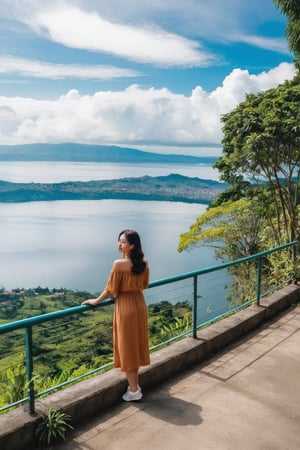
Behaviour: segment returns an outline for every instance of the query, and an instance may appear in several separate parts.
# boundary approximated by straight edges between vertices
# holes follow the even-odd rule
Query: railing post
[[[28,387],[29,409],[30,414],[34,414],[35,412],[35,402],[34,383],[32,378],[33,376],[33,367],[32,344],[32,326],[27,326],[25,330],[26,330],[26,338],[25,342],[26,346],[26,371]]]
[[[193,278],[193,338],[196,339],[197,337],[197,302],[198,298],[197,287],[197,276],[196,274]]]
[[[294,258],[293,261],[296,262],[297,256],[297,246],[295,242],[292,247],[293,257]]]
[[[261,257],[259,254],[257,262],[257,290],[256,288],[257,295],[256,293],[257,299],[257,304],[259,307],[260,303],[261,285]]]

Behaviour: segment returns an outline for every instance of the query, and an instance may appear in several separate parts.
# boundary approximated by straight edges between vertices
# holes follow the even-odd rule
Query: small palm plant
[[[66,440],[65,435],[67,429],[73,429],[70,423],[70,416],[59,410],[50,407],[47,411],[42,417],[41,421],[38,425],[35,432],[37,438],[39,443],[43,446],[48,446],[53,443],[61,439],[65,441]]]
[[[182,316],[184,317],[175,317],[175,319],[171,322],[167,324],[162,326],[161,333],[163,336],[167,336],[169,338],[182,335],[187,332],[190,331],[192,324],[191,316],[191,312],[187,312]]]
[[[9,404],[9,403],[13,403],[17,401],[26,397],[26,390],[27,386],[26,381],[25,358],[24,354],[21,354],[15,366],[7,369],[6,374],[6,386],[4,394],[4,401]]]

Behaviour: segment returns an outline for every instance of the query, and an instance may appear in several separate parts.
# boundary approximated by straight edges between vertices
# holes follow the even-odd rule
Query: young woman
[[[141,388],[138,382],[138,376],[139,366],[150,365],[150,358],[148,332],[148,323],[147,308],[144,296],[142,291],[148,286],[149,280],[149,269],[147,260],[144,256],[142,249],[140,238],[137,232],[133,230],[124,230],[119,234],[118,241],[118,250],[123,255],[122,259],[118,259],[114,261],[106,286],[102,293],[97,298],[85,300],[82,304],[96,305],[105,299],[111,296],[115,296],[113,330],[114,367],[119,367],[126,375],[129,385],[127,391],[122,397],[124,401],[131,401],[140,400],[143,396]]]

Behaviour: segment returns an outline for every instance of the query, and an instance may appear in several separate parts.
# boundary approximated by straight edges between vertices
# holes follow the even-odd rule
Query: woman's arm
[[[104,289],[100,295],[96,298],[88,299],[82,302],[81,305],[85,305],[88,304],[92,306],[94,306],[98,304],[104,300],[112,295],[108,290]]]

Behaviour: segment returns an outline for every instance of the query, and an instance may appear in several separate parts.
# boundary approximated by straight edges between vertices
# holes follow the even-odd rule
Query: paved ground
[[[283,314],[246,337],[217,354],[214,358],[199,365],[151,391],[145,392],[142,402],[130,403],[121,402],[118,406],[74,431],[69,442],[55,448],[59,450],[203,450],[300,450],[300,306]]]

